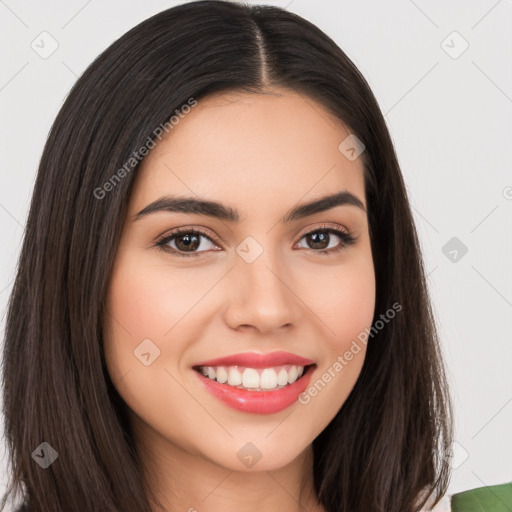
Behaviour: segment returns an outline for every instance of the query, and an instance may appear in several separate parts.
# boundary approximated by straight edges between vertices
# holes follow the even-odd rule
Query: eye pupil
[[[176,237],[176,245],[180,250],[184,247],[186,249],[197,249],[199,246],[199,237],[194,234],[183,234],[185,235],[180,235]],[[184,244],[183,247],[180,247],[181,244]]]
[[[329,235],[328,233],[324,232],[315,232],[313,233],[308,235],[309,239],[312,240],[312,244],[316,246],[311,248],[315,249],[323,249],[327,247],[328,247]],[[322,247],[316,247],[319,243]],[[325,246],[321,244],[324,243],[327,242]]]

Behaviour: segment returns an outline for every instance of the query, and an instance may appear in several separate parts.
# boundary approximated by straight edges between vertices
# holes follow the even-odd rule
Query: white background
[[[449,493],[512,480],[512,371],[512,324],[511,234],[512,186],[511,160],[512,124],[512,0],[451,1],[397,0],[386,1],[280,0],[271,3],[288,9],[315,23],[337,42],[364,74],[378,100],[391,132],[410,196],[422,244],[430,286],[453,391],[456,410],[457,450]],[[93,59],[123,33],[146,18],[178,3],[169,1],[152,2],[81,0],[52,1],[0,0],[1,65],[0,86],[1,134],[0,215],[0,302],[2,337],[4,332],[5,310],[12,285],[37,167],[48,131],[70,87]],[[58,49],[45,60],[30,47],[45,30],[58,42]],[[441,249],[454,236],[469,249],[466,254],[453,263]],[[4,443],[0,442],[0,493],[6,485]],[[465,40],[470,46],[460,55]]]

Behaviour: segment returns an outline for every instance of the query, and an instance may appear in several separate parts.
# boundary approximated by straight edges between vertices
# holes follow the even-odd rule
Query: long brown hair
[[[1,510],[11,494],[20,495],[33,512],[127,512],[151,512],[124,404],[109,377],[103,357],[102,320],[105,313],[105,293],[138,164],[110,187],[103,186],[180,106],[219,91],[237,90],[258,93],[265,85],[287,87],[319,102],[364,143],[365,190],[377,287],[374,322],[397,301],[404,310],[368,341],[366,358],[358,381],[337,415],[313,442],[315,489],[327,512],[416,512],[428,496],[435,502],[447,491],[449,473],[447,458],[452,437],[451,407],[417,234],[399,165],[382,113],[365,79],[344,52],[315,25],[281,8],[211,0],[182,4],[151,17],[126,33],[96,58],[72,88],[53,125],[40,162],[14,285],[8,306],[3,354],[3,406],[11,475]],[[34,460],[31,453],[45,441],[59,453],[57,461],[44,470]]]

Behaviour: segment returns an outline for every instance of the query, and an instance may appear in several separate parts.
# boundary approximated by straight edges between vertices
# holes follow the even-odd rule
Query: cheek
[[[183,307],[183,296],[178,293],[169,293],[169,289],[181,287],[179,281],[166,282],[157,267],[143,264],[135,255],[121,253],[114,267],[107,296],[104,327],[105,337],[105,355],[112,378],[124,375],[131,369],[137,369],[142,363],[137,359],[135,354],[140,346],[146,346],[155,362],[150,365],[154,368],[162,361],[163,338],[179,319],[179,314]],[[173,344],[170,350],[179,350],[179,347]],[[144,340],[150,340],[154,345]],[[161,353],[156,357],[159,349]]]
[[[145,262],[137,251],[119,251],[112,275],[107,296],[104,329],[105,358],[113,381],[124,376],[132,369],[138,372],[142,363],[136,358],[136,354],[146,347],[142,353],[153,352],[158,355],[148,368],[156,369],[174,368],[178,365],[187,349],[188,340],[199,338],[203,328],[204,303],[202,299],[218,280],[220,276],[207,269],[203,272],[171,268],[149,259]],[[147,343],[148,338],[157,348]]]
[[[140,341],[146,338],[154,338],[162,341],[172,336],[171,330],[180,322],[180,329],[186,321],[185,317],[208,289],[208,280],[199,272],[170,270],[164,266],[150,262],[145,263],[135,255],[127,255],[119,260],[114,270],[110,285],[107,303],[107,310],[113,318],[113,327],[119,331],[121,338],[125,338],[128,332],[133,342]]]
[[[334,350],[338,351],[343,350],[366,328],[370,327],[373,319],[375,304],[375,278],[373,266],[371,259],[359,259],[350,264],[333,267],[318,268],[314,276],[314,286],[309,282],[304,290],[305,301],[323,325],[330,351]]]
[[[176,375],[175,367],[186,347],[187,336],[183,336],[187,318],[183,318],[191,307],[198,299],[193,292],[196,288],[190,285],[190,274],[186,277],[174,272],[172,282],[165,279],[165,273],[161,267],[150,263],[142,265],[140,258],[127,252],[117,259],[112,275],[107,296],[104,326],[104,345],[106,365],[113,384],[130,409],[150,425],[160,420],[163,425],[170,425],[178,413],[184,422],[187,418],[189,402]],[[180,329],[177,336],[172,329],[177,324]]]
[[[340,410],[354,386],[360,374],[366,354],[366,344],[360,341],[363,334],[371,327],[375,308],[375,279],[373,265],[370,259],[359,259],[357,262],[315,272],[315,289],[308,287],[308,304],[314,312],[324,334],[323,341],[322,361],[308,387],[298,400],[308,411],[313,423],[312,432],[314,436],[318,435]]]

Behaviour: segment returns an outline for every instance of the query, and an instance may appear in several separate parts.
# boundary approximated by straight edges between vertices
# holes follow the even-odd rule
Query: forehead
[[[212,95],[199,100],[195,106],[175,117],[173,128],[149,153],[145,158],[138,172],[132,195],[132,210],[166,193],[213,198],[228,203],[242,205],[257,198],[269,204],[277,202],[296,202],[303,198],[312,198],[346,189],[358,194],[364,204],[364,187],[363,164],[360,158],[350,161],[339,149],[340,143],[350,135],[350,129],[311,98],[287,89],[273,89],[264,94],[233,92]]]

